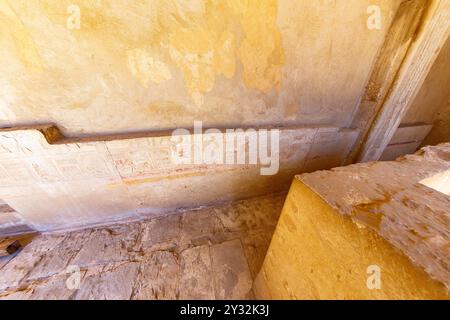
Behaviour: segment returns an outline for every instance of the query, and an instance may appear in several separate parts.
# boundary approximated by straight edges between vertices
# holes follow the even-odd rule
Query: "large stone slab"
[[[180,280],[179,298],[184,300],[213,299],[215,298],[214,282],[213,271],[211,262],[210,249],[208,245],[194,247],[186,250],[181,253],[180,276]]]
[[[162,300],[179,299],[179,286],[180,268],[178,255],[173,252],[167,251],[154,251],[146,256],[140,265],[139,273],[136,279],[132,298],[139,300]]]
[[[141,225],[137,223],[132,223],[126,224],[92,230],[84,240],[82,247],[78,251],[70,263],[80,267],[84,267],[94,265],[100,265],[114,262],[131,260],[138,248],[137,245],[138,240],[141,230]]]
[[[0,261],[0,299],[198,299],[225,299],[252,298],[250,287],[252,278],[259,269],[283,203],[284,195],[271,195],[190,211],[180,212],[136,222],[118,224],[63,233],[40,235],[21,251]],[[80,288],[73,287],[79,269]]]
[[[420,125],[400,126],[396,131],[388,145],[384,151],[380,159],[385,161],[394,160],[400,156],[408,154],[412,154],[417,151],[417,150],[431,130],[433,125]]]
[[[293,183],[282,212],[261,270],[255,283],[255,293],[258,298],[291,299],[449,299],[450,259],[449,253],[450,237],[450,198],[438,190],[426,186],[424,181],[450,169],[450,143],[433,147],[427,147],[413,155],[409,155],[392,162],[385,161],[360,164],[297,176]]]
[[[121,262],[91,269],[90,268],[80,283],[80,288],[73,297],[75,300],[126,300],[130,299],[133,293],[133,285],[138,272],[139,264],[136,262]]]
[[[241,242],[238,239],[211,246],[211,255],[216,298],[221,300],[226,299],[233,299],[237,300],[242,299],[249,299],[253,298],[252,285],[253,281],[251,275]]]
[[[142,222],[141,225],[142,232],[140,240],[140,248],[142,251],[163,250],[174,249],[179,245],[181,232],[181,227],[183,214],[177,213],[151,219]]]
[[[25,281],[27,276],[45,256],[52,254],[52,250],[57,247],[59,243],[63,241],[65,237],[64,235],[49,235],[47,236],[40,236],[35,239],[28,245],[23,248],[14,258],[1,268],[0,277],[0,290],[12,287],[16,287],[19,286],[23,279]]]
[[[92,232],[91,230],[86,230],[79,232],[74,232],[67,235],[65,237],[61,242],[44,256],[34,267],[27,276],[27,279],[34,280],[44,278],[58,274],[65,273],[67,268],[70,264],[70,263],[83,247],[89,238]]]

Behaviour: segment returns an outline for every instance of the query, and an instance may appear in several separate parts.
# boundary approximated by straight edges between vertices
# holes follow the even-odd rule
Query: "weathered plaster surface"
[[[47,127],[40,128],[0,130],[0,197],[13,208],[34,228],[39,231],[67,228],[126,219],[137,219],[147,215],[155,215],[179,208],[190,208],[222,201],[238,199],[285,190],[296,173],[339,166],[355,139],[356,132],[352,130],[342,130],[334,127],[306,128],[297,127],[281,128],[279,153],[280,167],[278,174],[271,176],[262,176],[260,170],[261,164],[213,164],[207,165],[175,164],[171,156],[174,145],[171,135],[152,136],[100,137],[96,139],[75,139],[69,140],[59,137],[58,131]],[[204,145],[215,144],[204,135]],[[192,147],[196,140],[191,139]]]
[[[433,122],[433,128],[430,133],[423,142],[423,145],[434,145],[440,143],[446,142],[450,142],[450,95],[446,103],[439,109]]]
[[[401,122],[403,126],[420,123],[425,123],[433,126],[430,133],[420,141],[422,146],[440,144],[438,143],[450,142],[450,64],[447,62],[450,61],[450,39],[448,39],[442,49],[419,92],[415,98],[413,103]],[[404,154],[409,153],[413,153],[419,146],[418,144],[415,149],[405,150]]]
[[[108,2],[81,0],[1,0],[0,5],[0,26],[3,31],[0,36],[0,51],[2,58],[2,71],[0,75],[0,125],[10,125],[54,122],[68,135],[192,126],[193,119],[204,121],[207,126],[299,123],[347,126],[363,90],[373,62],[400,1],[384,0],[376,1],[381,9],[381,30],[368,30],[367,25],[369,0],[310,1],[272,0],[181,1],[151,0],[132,2],[120,0]],[[68,11],[74,4],[80,9],[80,28],[68,28],[68,21],[73,23],[73,11]]]
[[[0,259],[0,299],[253,299],[252,283],[261,265],[284,201],[284,195],[262,197],[199,210],[173,214],[140,222],[116,225],[61,234],[40,235],[16,255]],[[69,290],[65,282],[72,275],[66,267],[77,265],[81,271],[81,281],[79,290]]]
[[[380,160],[385,161],[387,160],[390,161],[394,160],[403,155],[415,153],[432,129],[434,125],[426,124],[418,124],[416,125],[404,125],[399,127],[396,131],[390,142],[384,151],[380,159]]]
[[[449,93],[450,83],[450,64],[447,62],[450,61],[450,37],[441,50],[427,77],[420,90],[415,98],[413,103],[403,119],[401,124],[411,124],[423,122],[426,123],[432,123],[440,109],[444,109],[448,103],[450,92]]]

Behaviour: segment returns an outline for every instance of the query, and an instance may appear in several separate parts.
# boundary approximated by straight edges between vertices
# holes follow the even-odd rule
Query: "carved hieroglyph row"
[[[0,130],[0,197],[17,211],[37,230],[46,230],[87,225],[102,222],[132,218],[139,218],[141,214],[155,214],[178,208],[193,207],[213,202],[243,198],[287,188],[295,173],[339,166],[352,145],[356,136],[356,131],[332,127],[310,128],[281,128],[279,149],[280,167],[278,174],[271,176],[260,176],[259,165],[192,164],[182,165],[174,163],[171,157],[173,143],[171,135],[126,137],[113,140],[107,138],[70,140],[62,138],[49,142],[43,133],[48,127]]]

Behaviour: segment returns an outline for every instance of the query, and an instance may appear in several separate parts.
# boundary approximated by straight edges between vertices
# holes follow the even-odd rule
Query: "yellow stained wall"
[[[321,1],[299,0],[144,0],[140,1],[44,0],[0,0],[0,52],[2,59],[0,78],[0,125],[15,125],[24,123],[53,122],[60,126],[64,134],[72,135],[129,130],[169,128],[192,125],[193,120],[203,120],[207,126],[224,126],[266,124],[321,124],[347,126],[363,90],[374,59],[383,41],[400,0],[345,0]],[[381,29],[367,29],[369,5],[378,5],[381,10]]]
[[[256,297],[262,299],[449,299],[445,285],[431,279],[424,270],[413,265],[407,257],[385,240],[366,227],[359,226],[348,217],[341,214],[331,207],[317,194],[296,178],[293,183],[287,198],[263,265],[254,285]],[[372,269],[368,270],[369,266],[378,266],[380,271],[380,286],[376,287]]]

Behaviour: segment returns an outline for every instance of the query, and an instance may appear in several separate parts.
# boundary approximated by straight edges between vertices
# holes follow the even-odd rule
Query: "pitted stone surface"
[[[421,184],[420,181],[450,169],[450,142],[433,147],[425,147],[415,154],[402,157],[393,162],[378,162],[359,164],[333,169],[329,171],[319,171],[298,176],[301,181],[323,198],[326,202],[344,215],[348,215],[360,225],[372,229],[409,257],[415,264],[420,266],[433,278],[443,283],[450,289],[450,197],[438,191]]]

